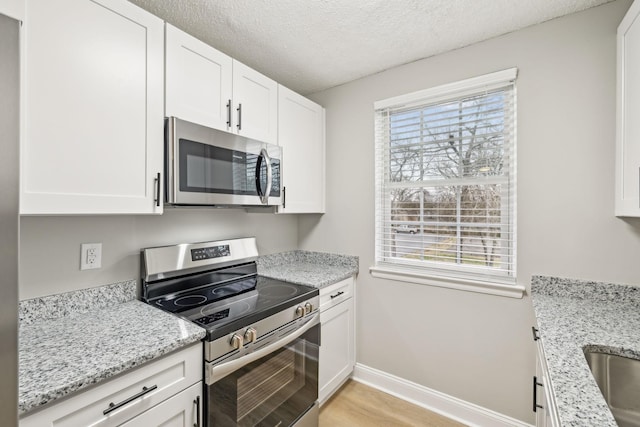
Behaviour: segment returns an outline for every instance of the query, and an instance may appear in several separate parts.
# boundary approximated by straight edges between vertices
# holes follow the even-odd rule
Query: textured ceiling
[[[468,45],[557,17],[606,3],[611,0],[138,0],[129,0],[134,3],[242,62],[298,92],[308,94],[354,80],[399,65]]]

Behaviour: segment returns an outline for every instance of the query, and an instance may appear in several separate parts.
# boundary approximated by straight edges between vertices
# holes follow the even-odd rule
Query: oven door
[[[309,411],[314,417],[307,416],[300,424],[317,426],[318,368],[318,361],[320,338],[320,325],[317,317],[282,339],[235,360],[218,365],[219,371],[214,364],[208,363],[205,390],[205,408],[208,427],[233,426],[292,426]],[[221,378],[216,378],[230,369],[234,370]],[[212,376],[215,380],[210,384]]]
[[[173,118],[168,118],[167,123],[167,203],[182,205],[264,205],[271,206],[280,204],[280,147]]]

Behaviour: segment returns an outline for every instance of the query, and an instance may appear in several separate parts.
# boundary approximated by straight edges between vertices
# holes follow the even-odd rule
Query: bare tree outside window
[[[508,93],[498,90],[441,103],[394,111],[389,115],[388,170],[388,198],[390,229],[384,230],[390,243],[391,257],[465,265],[479,265],[491,268],[508,269],[511,227],[504,227],[510,212],[507,205],[510,178],[508,169],[511,141],[506,139],[511,133],[508,111],[511,107]]]

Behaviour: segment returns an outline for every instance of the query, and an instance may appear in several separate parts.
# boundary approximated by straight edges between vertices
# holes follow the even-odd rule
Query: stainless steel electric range
[[[149,304],[187,319],[208,330],[204,345],[204,418],[208,427],[229,426],[288,426],[305,427],[318,425],[318,359],[320,340],[319,311],[319,290],[315,288],[258,276],[256,262],[258,254],[255,238],[228,240],[149,248],[141,250],[142,286],[142,299]]]

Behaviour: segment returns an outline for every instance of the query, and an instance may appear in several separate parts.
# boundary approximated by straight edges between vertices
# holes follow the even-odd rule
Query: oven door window
[[[289,426],[318,400],[318,358],[319,324],[301,337],[288,345],[252,363],[245,366],[207,387],[208,426]]]
[[[267,170],[265,162],[261,162],[257,175],[256,171],[259,161],[259,154],[253,154],[204,144],[184,139],[179,139],[179,183],[180,191],[188,192],[214,193],[244,195],[258,195],[258,182],[262,189],[266,188],[266,182]],[[279,196],[280,162],[276,159],[272,159],[272,189],[270,196]]]

